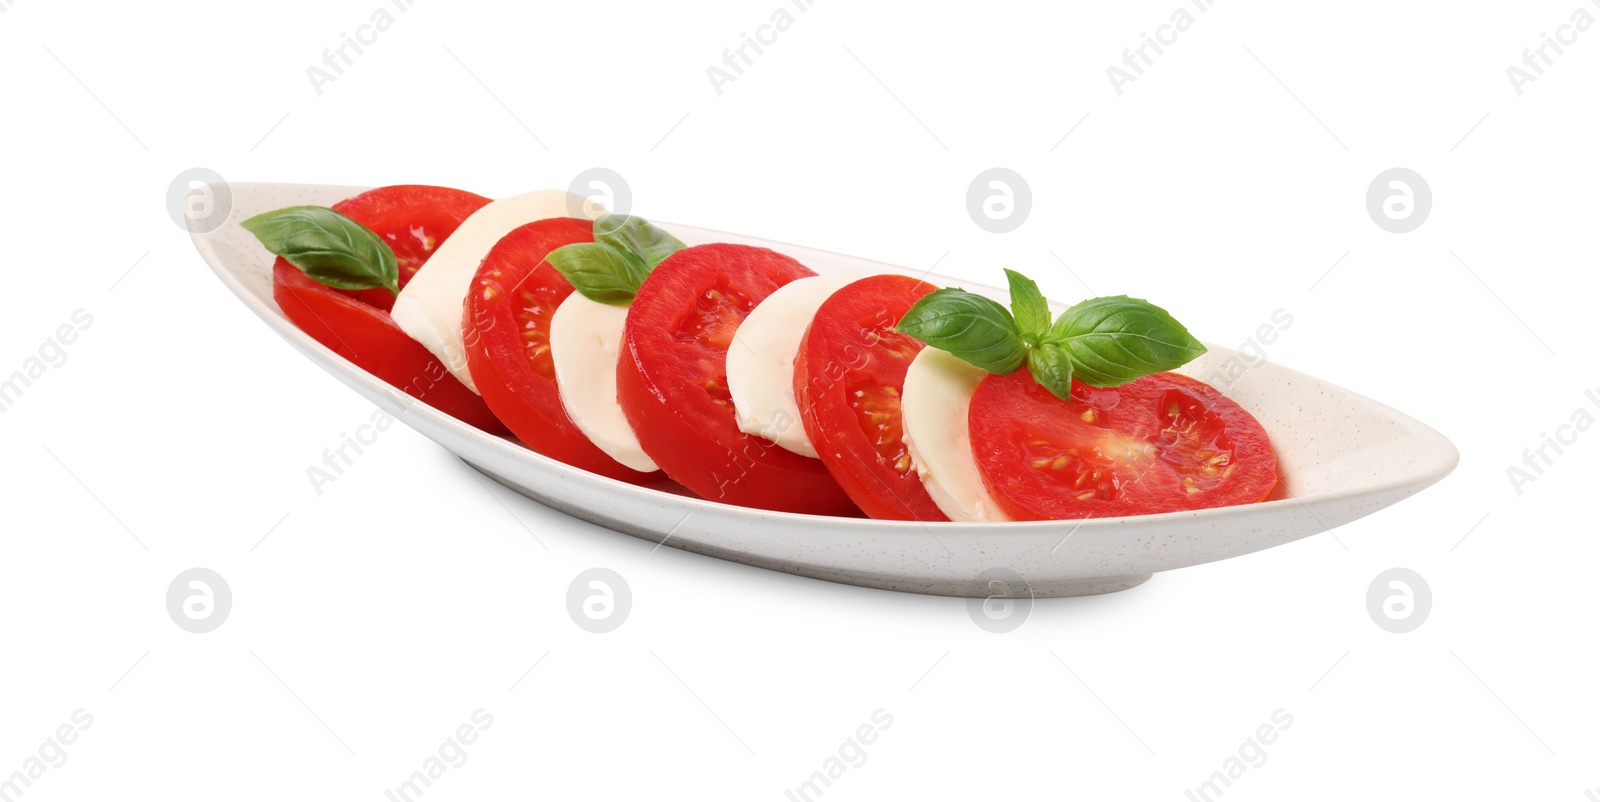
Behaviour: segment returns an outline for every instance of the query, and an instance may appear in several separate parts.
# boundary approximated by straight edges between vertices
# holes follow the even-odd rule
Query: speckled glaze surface
[[[1389,407],[1309,376],[1217,346],[1179,371],[1212,383],[1254,414],[1269,432],[1280,461],[1280,486],[1271,500],[1254,505],[1189,512],[1083,521],[977,524],[896,522],[776,513],[730,506],[657,489],[636,487],[568,467],[508,440],[484,433],[405,396],[312,340],[285,318],[272,299],[270,256],[238,223],[255,214],[296,204],[330,204],[360,192],[362,188],[293,184],[232,184],[229,220],[209,233],[193,232],[193,241],[205,261],[242,302],[295,348],[341,381],[506,487],[567,514],[635,536],[712,557],[823,580],[898,591],[951,596],[987,595],[975,581],[994,569],[1020,574],[1036,597],[1088,595],[1132,588],[1159,572],[1247,554],[1325,532],[1397,502],[1445,477],[1458,463],[1457,449],[1437,431]],[[918,272],[831,253],[691,227],[662,224],[689,244],[718,241],[761,245],[790,255],[819,272],[847,270],[859,273]],[[969,290],[998,293],[995,289],[959,282]],[[935,284],[959,283],[931,275]]]

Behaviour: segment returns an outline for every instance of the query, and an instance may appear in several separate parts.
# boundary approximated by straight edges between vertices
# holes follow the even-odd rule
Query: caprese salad
[[[1010,307],[988,297],[899,275],[818,274],[793,258],[766,248],[724,243],[689,246],[639,216],[597,213],[565,191],[539,191],[495,201],[456,189],[391,185],[325,207],[297,206],[259,215],[242,223],[274,255],[274,298],[287,317],[313,338],[396,388],[475,427],[515,438],[532,450],[585,471],[640,485],[673,482],[708,500],[777,511],[904,520],[988,522],[1139,515],[1251,503],[1265,499],[1277,482],[1276,459],[1266,431],[1248,412],[1209,385],[1172,372],[1206,351],[1165,309],[1127,296],[1090,298],[1055,316],[1034,282],[1009,269]]]

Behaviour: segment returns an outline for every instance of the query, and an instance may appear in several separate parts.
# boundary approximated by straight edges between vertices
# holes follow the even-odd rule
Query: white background
[[[94,321],[0,418],[4,520],[0,543],[0,776],[20,769],[79,707],[95,719],[25,799],[383,799],[481,707],[495,722],[424,799],[784,799],[881,707],[894,721],[822,799],[1186,797],[1281,708],[1294,722],[1224,794],[1226,799],[1580,799],[1599,792],[1593,506],[1600,433],[1586,433],[1518,496],[1505,471],[1573,415],[1600,384],[1595,345],[1598,28],[1581,34],[1519,97],[1505,70],[1590,0],[1484,5],[1219,1],[1118,96],[1105,72],[1181,3],[1150,0],[1068,11],[1053,3],[989,3],[958,14],[931,4],[819,1],[718,96],[705,72],[781,2],[479,4],[420,0],[318,96],[305,70],[370,16],[381,0],[131,3],[0,0],[0,234],[8,264],[0,308],[0,377],[20,368],[81,307]],[[212,277],[164,207],[169,182],[197,165],[236,180],[447,184],[495,196],[567,184],[583,169],[606,166],[627,177],[638,214],[852,253],[993,283],[1004,265],[1032,274],[1056,301],[1118,292],[1157,299],[1209,342],[1241,344],[1280,307],[1295,317],[1269,357],[1388,403],[1438,428],[1461,447],[1461,467],[1433,490],[1335,532],[1236,560],[1161,575],[1130,593],[1040,602],[1020,630],[999,636],[975,627],[962,601],[856,589],[730,565],[595,528],[478,481],[461,463],[411,430],[396,426],[318,498],[305,471],[372,414],[370,406],[282,344]],[[231,617],[207,636],[180,631],[163,605],[168,582],[193,565],[219,571],[235,595]],[[1031,217],[1012,234],[987,234],[966,216],[967,183],[994,165],[1018,170],[1033,188]],[[568,582],[594,565],[617,570],[634,591],[632,616],[611,635],[580,631],[564,607]],[[1412,234],[1387,234],[1368,217],[1364,194],[1376,174],[1399,165],[1424,175],[1435,197],[1431,216]],[[1413,634],[1388,634],[1368,618],[1366,588],[1381,570],[1414,568],[1432,588],[1432,616]]]

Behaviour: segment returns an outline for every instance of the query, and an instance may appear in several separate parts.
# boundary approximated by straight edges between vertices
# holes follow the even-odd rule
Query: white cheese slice
[[[469,372],[463,342],[463,306],[473,278],[485,256],[507,234],[523,225],[543,219],[584,215],[590,207],[583,199],[563,191],[541,190],[491,202],[466,219],[423,265],[396,298],[390,315],[399,328],[434,354],[451,373],[471,390],[478,391]]]
[[[617,399],[617,369],[628,308],[597,303],[574,291],[556,310],[550,322],[550,348],[562,403],[568,415],[585,435],[601,450],[626,467],[643,472],[655,471],[659,466],[644,452]]]
[[[835,291],[860,277],[853,274],[834,273],[797,279],[779,288],[757,305],[740,324],[727,351],[726,366],[727,383],[740,431],[768,439],[789,451],[816,459],[819,453],[806,435],[793,389],[795,364],[801,342],[817,310]]]
[[[902,392],[901,405],[903,440],[911,456],[913,465],[930,496],[942,512],[953,521],[968,522],[1011,521],[989,492],[980,474],[970,436],[968,414],[972,394],[987,372],[940,349],[928,347],[922,350],[909,366]]]

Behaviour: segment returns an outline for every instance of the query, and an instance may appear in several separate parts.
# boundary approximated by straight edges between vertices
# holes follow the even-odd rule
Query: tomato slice
[[[392,249],[398,261],[400,287],[404,287],[442,242],[452,234],[466,218],[488,203],[489,199],[464,191],[443,187],[405,185],[387,187],[367,192],[336,204],[333,208],[377,233]],[[391,310],[396,296],[384,287],[344,293],[385,311]]]
[[[469,371],[488,405],[523,443],[533,450],[572,466],[616,479],[638,483],[657,478],[657,473],[642,473],[623,466],[593,444],[564,410],[550,347],[550,323],[556,309],[575,290],[557,270],[544,261],[549,252],[567,244],[593,241],[593,222],[575,218],[552,218],[528,224],[513,230],[490,250],[476,273],[465,304],[463,328]],[[594,370],[615,370],[614,366],[595,365]]]
[[[644,283],[629,311],[624,334],[625,354],[618,364],[618,398],[645,451],[671,478],[704,498],[738,505],[781,511],[838,515],[857,514],[855,507],[821,462],[783,449],[770,441],[739,431],[726,380],[725,359],[737,327],[755,306],[784,283],[815,274],[790,257],[762,248],[727,243],[685,248],[662,262]]]
[[[987,487],[1007,513],[1017,520],[1074,519],[1158,513],[1261,502],[1276,485],[1276,458],[1264,429],[1246,410],[1205,383],[1173,373],[1155,374],[1115,389],[1090,388],[1074,380],[1070,401],[1061,400],[1039,385],[1025,369],[1006,376],[988,376],[978,385],[969,409],[970,430],[977,461]]]
[[[440,410],[478,428],[497,433],[506,431],[482,399],[454,378],[434,356],[395,325],[387,312],[395,297],[386,289],[349,292],[326,287],[279,257],[273,268],[274,299],[286,316],[308,335],[373,375]],[[370,229],[396,249],[402,287],[437,245],[453,234],[461,221],[489,202],[486,198],[455,189],[420,186],[394,186],[371,190],[332,207]]]
[[[948,521],[928,494],[912,466],[910,454],[902,439],[901,395],[908,366],[925,345],[920,341],[892,330],[916,301],[938,287],[906,276],[878,275],[856,281],[835,292],[818,310],[802,342],[795,365],[794,392],[806,432],[830,472],[855,503],[870,517],[899,520]]]

